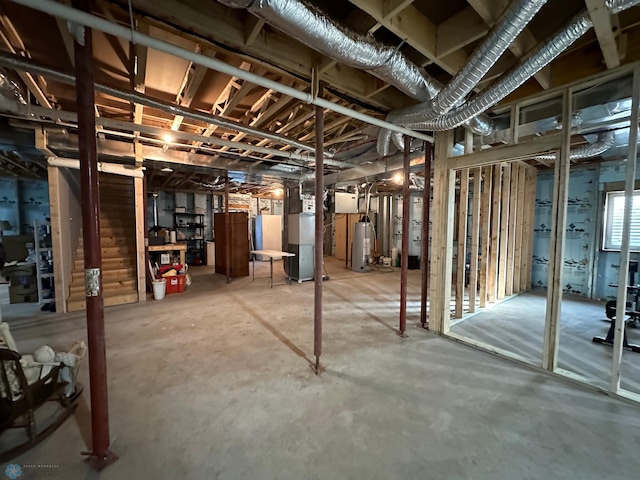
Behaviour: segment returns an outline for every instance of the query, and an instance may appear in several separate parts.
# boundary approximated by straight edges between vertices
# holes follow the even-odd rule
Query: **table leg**
[[[256,255],[254,254],[252,254],[252,280],[255,280],[255,259]]]
[[[288,277],[288,281],[289,285],[293,284],[291,282],[292,262],[292,257],[290,256],[288,256],[289,266]]]
[[[273,286],[273,257],[270,257],[270,288],[274,287]]]
[[[180,250],[180,262],[183,267],[185,266],[185,250]]]

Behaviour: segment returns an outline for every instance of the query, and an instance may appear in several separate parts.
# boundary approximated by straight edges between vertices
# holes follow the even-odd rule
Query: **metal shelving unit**
[[[38,295],[38,300],[39,304],[55,303],[55,298],[54,284],[53,257],[51,239],[51,227],[49,223],[34,221],[34,240],[36,259],[36,271]],[[44,295],[45,290],[51,291],[46,299]]]
[[[201,258],[202,264],[206,264],[206,256],[204,238],[204,214],[196,213],[188,213],[174,212],[174,223],[176,231],[180,231],[185,235],[186,239],[177,239],[178,242],[182,242],[187,244],[186,259],[186,263],[192,265],[197,257]]]

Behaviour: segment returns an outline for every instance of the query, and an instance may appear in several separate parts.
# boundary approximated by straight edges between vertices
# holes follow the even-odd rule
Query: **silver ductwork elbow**
[[[597,140],[593,143],[576,147],[570,149],[569,156],[569,160],[572,161],[599,156],[611,148],[612,148],[615,143],[615,133],[612,131],[609,131],[598,134]],[[550,161],[556,160],[556,154],[545,154],[532,157],[537,160]]]
[[[18,79],[10,72],[0,67],[0,97],[15,101],[25,105],[27,104],[27,97],[26,90]]]

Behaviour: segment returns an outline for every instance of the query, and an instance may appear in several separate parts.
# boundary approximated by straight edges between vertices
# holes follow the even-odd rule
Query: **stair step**
[[[104,305],[105,307],[132,303],[136,303],[138,300],[138,295],[137,291],[132,291],[128,292],[116,292],[111,294],[106,291],[103,298]],[[69,312],[85,310],[86,306],[86,299],[83,292],[82,294],[71,297],[70,296],[67,302],[67,308]]]
[[[122,268],[108,269],[103,267],[101,274],[104,282],[108,282],[113,281],[124,278],[129,279],[136,278],[136,268],[132,267],[126,268]],[[82,268],[73,271],[72,276],[72,283],[76,281],[84,282],[84,269]]]
[[[127,246],[135,244],[135,236],[109,236],[101,235],[100,239],[100,243],[101,247]],[[78,248],[83,248],[84,242],[83,238],[80,238],[78,242]]]
[[[136,259],[134,256],[128,257],[122,257],[118,256],[118,257],[107,258],[103,257],[101,266],[103,270],[112,270],[126,268],[136,268]],[[84,257],[81,255],[79,255],[74,262],[74,274],[76,270],[81,271],[83,276],[84,266]]]
[[[137,279],[126,278],[122,278],[118,280],[108,281],[103,280],[103,292],[107,293],[119,291],[128,291],[133,289],[135,290],[137,286]],[[69,298],[72,298],[76,294],[84,294],[85,290],[84,280],[80,279],[74,279],[69,288],[70,293]]]

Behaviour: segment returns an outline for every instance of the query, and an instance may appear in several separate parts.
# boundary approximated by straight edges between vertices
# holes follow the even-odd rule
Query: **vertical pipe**
[[[225,204],[224,208],[225,216],[225,229],[226,233],[225,237],[226,265],[226,282],[230,284],[231,274],[231,263],[232,259],[231,250],[231,227],[230,223],[229,200],[229,179],[228,174],[225,178],[225,182],[224,199]]]
[[[89,363],[91,414],[92,448],[87,461],[98,472],[119,458],[109,450],[110,441],[109,428],[104,312],[101,271],[100,224],[100,205],[96,139],[95,135],[94,80],[91,28],[82,28],[80,38],[75,38],[74,45],[80,164],[81,188],[85,278],[85,293]],[[73,0],[74,7],[89,12],[89,0]]]
[[[429,282],[429,250],[430,218],[431,179],[431,164],[433,152],[433,146],[425,141],[424,146],[425,153],[424,170],[423,210],[422,227],[422,264],[421,319],[421,324],[423,328],[428,328],[427,319],[427,306]]]
[[[410,193],[409,189],[410,169],[410,157],[411,137],[404,135],[404,151],[403,168],[404,172],[403,191],[402,241],[401,264],[400,310],[399,329],[400,335],[404,335],[406,328],[406,318],[407,314],[406,310],[407,296],[408,260],[409,237]]]
[[[315,372],[318,376],[320,369],[320,357],[322,350],[322,310],[323,278],[324,215],[323,206],[324,174],[324,160],[323,156],[324,140],[324,109],[321,107],[316,107],[315,118],[315,164],[315,241],[314,296],[314,340]],[[320,85],[318,91],[319,97],[322,93],[322,85]]]

